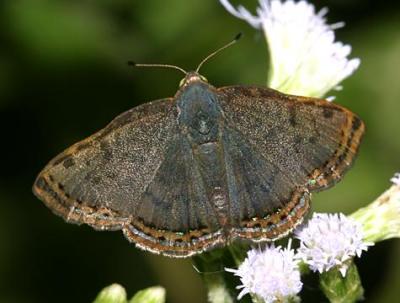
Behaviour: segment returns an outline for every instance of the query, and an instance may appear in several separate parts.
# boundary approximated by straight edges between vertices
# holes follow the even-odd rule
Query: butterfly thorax
[[[197,74],[189,75],[183,80],[185,81],[176,97],[177,97],[177,105],[179,114],[178,119],[179,126],[183,134],[187,135],[192,144],[198,145],[206,143],[218,141],[222,120],[222,112],[218,102],[217,96],[214,92],[214,88],[203,80]]]

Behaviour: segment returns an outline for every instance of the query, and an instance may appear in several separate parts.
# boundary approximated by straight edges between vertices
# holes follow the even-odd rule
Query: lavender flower
[[[351,51],[351,47],[340,42],[335,42],[334,30],[345,25],[343,22],[330,25],[326,22],[325,16],[328,10],[325,8],[315,13],[315,7],[305,1],[295,2],[291,0],[287,1],[273,0],[259,0],[259,6],[255,16],[242,6],[234,8],[228,0],[220,0],[221,4],[233,15],[248,22],[251,26],[264,31],[270,52],[271,62],[271,71],[268,86],[289,94],[301,95],[315,97],[321,97],[333,88],[340,89],[338,84],[353,73],[359,67],[360,61],[357,57],[351,60],[347,58]]]
[[[298,262],[295,258],[294,249],[292,251],[290,242],[287,248],[277,247],[267,245],[264,250],[255,248],[247,252],[247,257],[238,269],[234,269],[226,268],[227,271],[231,272],[240,277],[242,284],[236,288],[242,289],[238,297],[239,300],[246,294],[251,294],[262,299],[267,303],[276,301],[283,302],[299,293],[302,287],[302,283],[300,280],[300,273],[298,267]]]
[[[363,231],[361,225],[354,220],[342,214],[322,214],[314,213],[312,219],[308,221],[307,225],[295,231],[295,235],[301,242],[298,250],[297,257],[307,264],[313,271],[317,271],[321,273],[329,270],[337,266],[342,275],[345,276],[348,265],[347,261],[356,256],[360,257],[362,252],[366,250],[373,243],[363,242]]]

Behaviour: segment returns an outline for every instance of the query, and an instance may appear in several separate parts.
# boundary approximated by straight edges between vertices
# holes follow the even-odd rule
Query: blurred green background
[[[1,131],[0,206],[0,302],[18,303],[45,302],[90,302],[101,288],[114,282],[124,285],[130,295],[142,288],[156,284],[165,285],[169,302],[206,302],[206,293],[200,277],[193,268],[190,260],[172,260],[140,251],[126,241],[120,232],[97,232],[86,226],[70,225],[52,214],[31,192],[31,186],[37,173],[54,156],[70,145],[103,127],[117,114],[143,102],[174,95],[182,75],[172,70],[130,68],[126,64],[127,59],[145,63],[166,63],[179,65],[186,69],[194,68],[202,58],[231,39],[238,31],[246,34],[238,44],[215,57],[203,67],[202,72],[214,86],[237,84],[265,84],[268,66],[266,45],[262,34],[227,13],[217,1],[193,0],[146,1],[110,0],[9,0],[0,2],[0,127]],[[363,63],[354,76],[344,82],[344,91],[337,93],[336,101],[357,113],[366,121],[367,131],[356,165],[336,188],[314,195],[314,210],[349,213],[370,202],[389,186],[389,179],[400,166],[400,4],[370,0],[332,0],[314,2],[318,8],[330,7],[329,22],[345,21],[347,26],[337,32],[338,39],[353,45],[353,56],[360,57]],[[397,302],[400,294],[400,240],[390,240],[375,246],[357,261],[366,291],[366,302]],[[322,302],[313,286],[304,290],[310,292],[307,301]],[[255,8],[256,1],[241,1],[249,8]]]

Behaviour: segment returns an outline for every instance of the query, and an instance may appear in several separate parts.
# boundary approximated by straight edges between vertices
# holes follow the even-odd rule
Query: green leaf
[[[344,278],[337,267],[327,272],[321,274],[320,279],[320,286],[322,290],[331,303],[351,303],[363,299],[363,289],[356,265],[351,260],[345,277]]]
[[[101,291],[96,298],[93,303],[127,303],[126,292],[124,288],[118,284],[112,284]]]
[[[130,303],[164,303],[165,301],[165,297],[166,293],[164,288],[160,286],[153,286],[155,287],[150,287],[137,292],[132,298],[129,302]]]

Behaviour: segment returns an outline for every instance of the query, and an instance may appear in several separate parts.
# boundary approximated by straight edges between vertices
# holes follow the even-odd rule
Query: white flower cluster
[[[242,289],[238,297],[240,300],[246,293],[254,294],[261,298],[267,303],[279,301],[283,303],[286,298],[296,295],[301,290],[302,286],[300,278],[300,273],[298,269],[298,262],[294,257],[294,250],[290,249],[290,243],[288,248],[282,249],[281,247],[267,246],[264,250],[258,249],[253,249],[249,251],[247,257],[238,269],[225,269],[240,277],[242,284],[238,289]]]
[[[233,15],[248,22],[251,26],[264,31],[269,48],[271,69],[268,86],[286,93],[314,97],[322,97],[333,88],[340,89],[338,84],[353,73],[359,66],[360,62],[359,58],[347,59],[351,51],[351,47],[340,42],[335,42],[334,29],[344,26],[344,22],[328,25],[325,18],[328,9],[323,9],[316,14],[314,6],[304,1],[297,2],[290,0],[282,2],[278,0],[259,0],[259,5],[256,16],[252,15],[249,11],[242,6],[235,9],[228,0],[220,0],[221,4]]]
[[[296,251],[291,248],[291,241],[287,248],[268,246],[263,250],[259,249],[253,249],[249,251],[247,257],[238,269],[225,269],[240,277],[242,285],[237,288],[241,289],[238,299],[248,293],[258,296],[266,302],[285,302],[299,293],[302,287],[298,265],[300,260],[309,266],[311,270],[322,273],[335,267],[345,276],[349,260],[355,256],[360,257],[362,252],[366,250],[373,243],[363,242],[363,232],[359,223],[341,214],[319,214],[315,213],[313,217],[307,224],[295,232],[296,236],[300,241],[300,246]]]
[[[297,257],[310,266],[310,269],[321,273],[327,271],[337,265],[343,277],[345,276],[348,265],[346,261],[356,256],[360,257],[362,252],[367,250],[368,246],[374,243],[368,243],[363,241],[363,235],[362,226],[354,220],[342,214],[321,214],[315,213],[306,226],[295,231],[295,235],[300,241],[300,246],[297,252]]]

